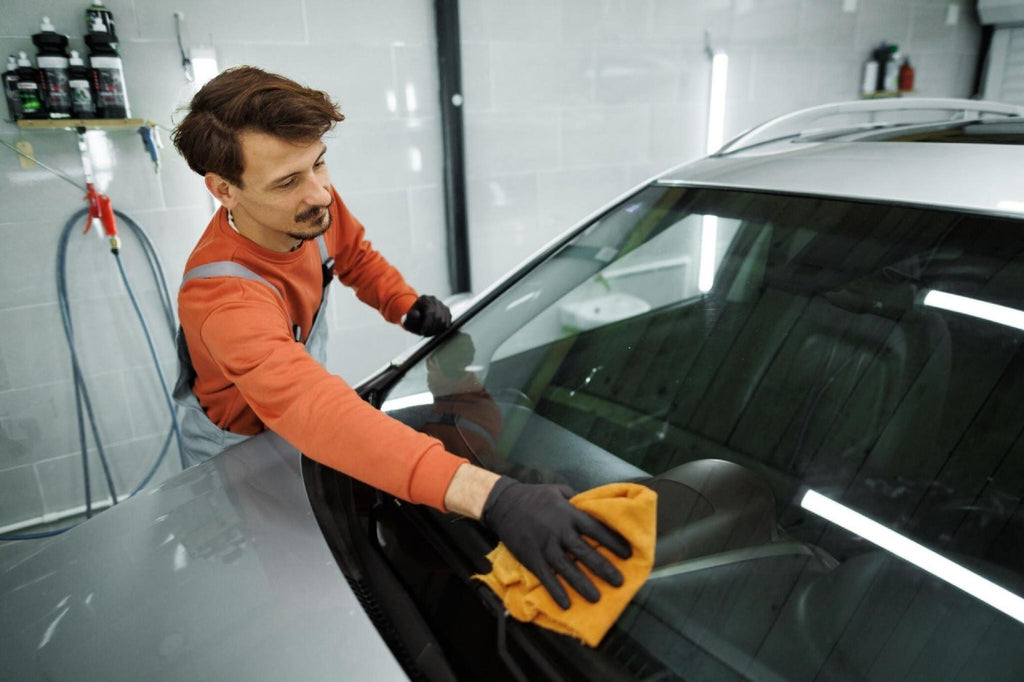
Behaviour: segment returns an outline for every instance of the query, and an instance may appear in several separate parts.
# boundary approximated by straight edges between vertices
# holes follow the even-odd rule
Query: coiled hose
[[[66,269],[68,244],[72,231],[88,213],[88,209],[80,209],[66,222],[58,244],[56,273],[59,308],[72,362],[78,431],[82,460],[86,518],[92,518],[92,506],[86,428],[87,422],[91,431],[106,484],[113,506],[119,502],[107,457],[100,438],[94,412],[76,351],[70,307],[68,302]],[[163,393],[171,415],[171,425],[160,452],[152,467],[128,497],[134,496],[147,485],[161,465],[173,438],[177,441],[179,453],[183,453],[179,426],[175,406],[155,348],[150,330],[126,273],[120,254],[120,248],[111,249],[117,263],[120,276],[141,325],[160,380]],[[122,225],[127,225],[140,243],[156,283],[172,342],[175,338],[177,326],[170,296],[161,264],[151,241],[142,228],[129,216],[118,210],[113,210]],[[66,532],[77,523],[63,528],[33,533],[0,535],[0,541],[36,539],[50,537]]]

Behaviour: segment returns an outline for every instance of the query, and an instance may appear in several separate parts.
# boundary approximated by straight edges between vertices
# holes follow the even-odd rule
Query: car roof
[[[952,99],[926,99],[902,101],[837,103],[788,114],[751,129],[706,158],[673,169],[658,178],[660,184],[735,188],[924,205],[1015,216],[1024,216],[1024,154],[1019,146],[1024,140],[1024,108],[1004,104]]]

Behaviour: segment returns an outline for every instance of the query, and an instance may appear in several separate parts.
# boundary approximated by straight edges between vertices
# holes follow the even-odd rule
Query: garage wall
[[[159,174],[155,173],[134,128],[98,136],[95,145],[108,152],[112,167],[96,172],[116,207],[144,226],[162,258],[172,296],[176,294],[184,261],[213,211],[205,189],[172,148],[169,137],[177,109],[194,91],[184,80],[174,30],[173,11],[184,12],[185,45],[213,45],[222,67],[250,62],[331,92],[347,117],[328,142],[328,165],[350,208],[366,224],[373,243],[422,291],[446,295],[440,131],[432,3],[418,0],[305,0],[293,3],[258,0],[231,2],[106,0],[117,22],[133,116],[158,122],[165,142]],[[0,530],[85,504],[70,357],[58,309],[55,280],[58,237],[66,221],[83,205],[82,191],[39,168],[23,169],[14,153],[0,146],[0,241],[5,245],[0,256]],[[76,344],[96,414],[97,426],[118,493],[129,492],[155,461],[171,423],[157,374],[106,242],[92,234],[83,236],[79,225],[70,241],[67,267]],[[355,384],[418,338],[388,324],[341,287],[332,293],[330,368]],[[86,0],[49,0],[33,3],[0,1],[0,56],[21,50],[34,54],[31,38],[45,12],[82,52]],[[155,285],[136,241],[123,228],[125,265],[143,303],[169,382],[175,371],[168,324],[163,323]],[[0,139],[9,144],[26,140],[43,163],[84,182],[75,133],[67,131],[22,131],[2,121]],[[109,497],[90,436],[93,499]],[[157,478],[177,469],[177,452],[172,448]]]
[[[713,48],[730,56],[725,127],[726,139],[767,118],[802,107],[858,97],[863,62],[882,39],[899,45],[916,69],[916,96],[971,96],[981,33],[973,2],[936,0],[655,0],[526,0],[516,3],[465,0],[461,3],[473,287],[482,288],[562,231],[614,197],[655,174],[703,153],[711,69],[704,47],[706,30]]]
[[[726,134],[793,108],[855,96],[862,61],[882,38],[899,43],[914,59],[920,95],[969,95],[980,34],[972,8],[961,7],[956,25],[946,25],[949,2],[937,0],[529,0],[461,0],[472,278],[477,291],[602,203],[651,175],[702,153],[709,66],[704,51],[704,30],[731,58]],[[107,0],[118,24],[133,115],[159,124],[166,145],[156,174],[134,130],[89,135],[111,163],[96,174],[116,207],[140,223],[158,248],[173,296],[185,258],[212,211],[206,191],[168,144],[176,110],[193,92],[182,76],[172,12],[184,12],[185,45],[214,47],[222,67],[249,62],[332,92],[347,117],[329,141],[328,159],[333,179],[375,243],[421,291],[447,295],[433,7],[429,0],[303,0],[287,3],[258,0],[147,2],[140,0]],[[72,509],[84,503],[71,363],[57,303],[55,280],[58,236],[69,217],[83,205],[80,190],[37,167],[24,169],[14,153],[0,147],[0,238],[6,246],[0,256],[0,530]],[[76,228],[69,245],[68,272],[75,340],[117,492],[128,492],[157,458],[169,423],[156,371],[105,242]],[[354,384],[415,340],[337,288],[332,301],[330,368]],[[0,5],[0,55],[34,50],[30,40],[45,12],[82,52],[86,0],[46,0],[42,4],[8,1]],[[125,264],[149,320],[167,379],[174,381],[173,355],[154,284],[137,243],[125,233]],[[0,121],[0,141],[30,143],[39,160],[81,182],[83,173],[74,133],[66,131],[25,132]],[[109,495],[91,443],[93,499]],[[172,449],[155,480],[177,469]]]

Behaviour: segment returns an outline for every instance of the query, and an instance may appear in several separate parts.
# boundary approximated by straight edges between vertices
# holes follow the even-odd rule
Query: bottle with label
[[[909,92],[913,90],[914,86],[914,80],[915,72],[909,61],[909,57],[906,57],[902,65],[899,70],[898,81],[898,88],[900,92]]]
[[[872,95],[877,91],[878,79],[878,62],[873,56],[864,63],[861,86],[861,95],[866,96]]]
[[[5,98],[10,122],[16,121],[22,117],[21,102],[18,87],[17,61],[15,55],[10,55],[7,64],[3,77]]]
[[[72,117],[84,119],[96,118],[95,98],[93,92],[92,75],[90,69],[86,67],[77,50],[72,50],[69,60],[69,86],[71,95]]]
[[[117,38],[114,19],[112,12],[105,6],[103,0],[96,0],[85,10],[86,18],[86,25],[89,30],[94,30],[93,28],[97,19],[103,24],[103,31],[111,36],[111,41],[115,50],[117,49]]]
[[[900,53],[897,45],[890,45],[888,58],[886,59],[882,78],[883,84],[882,90],[888,93],[896,93],[898,90],[898,81],[900,64],[899,61]]]
[[[18,89],[23,119],[43,119],[47,118],[41,94],[38,71],[31,63],[25,51],[19,51],[17,62]]]
[[[883,41],[871,54],[877,66],[872,70],[875,76],[876,80],[874,88],[874,92],[880,92],[884,90],[884,83],[885,67],[890,54],[888,43]]]
[[[130,118],[130,111],[123,70],[123,64],[116,48],[116,39],[104,30],[105,26],[100,18],[95,18],[90,33],[85,36],[85,41],[90,49],[89,59],[93,77],[93,85],[96,96],[96,107],[98,118]]]
[[[41,94],[49,118],[68,118],[71,114],[71,103],[68,82],[67,36],[58,34],[51,23],[49,17],[43,17],[39,33],[33,35],[32,40],[37,48],[37,64],[39,71]]]

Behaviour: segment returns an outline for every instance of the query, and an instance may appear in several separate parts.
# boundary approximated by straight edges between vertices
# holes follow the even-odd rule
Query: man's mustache
[[[315,206],[295,216],[295,222],[308,222],[321,213],[321,211],[325,211],[329,209],[329,204],[325,206]]]

